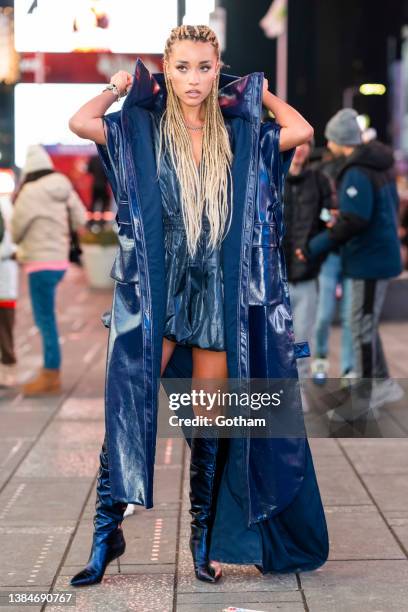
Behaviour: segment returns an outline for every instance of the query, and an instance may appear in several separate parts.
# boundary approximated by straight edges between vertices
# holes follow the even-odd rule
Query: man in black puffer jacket
[[[323,210],[332,208],[332,190],[328,177],[319,170],[309,167],[309,162],[312,146],[311,142],[297,147],[286,181],[284,196],[284,215],[285,225],[284,248],[287,270],[296,341],[307,341],[311,344],[316,313],[318,290],[317,279],[322,261],[324,257],[311,261],[300,261],[295,253],[298,248],[303,250],[312,238],[318,234],[325,228],[325,224],[321,217]],[[298,361],[299,374],[302,379],[307,376],[309,369],[309,358]]]

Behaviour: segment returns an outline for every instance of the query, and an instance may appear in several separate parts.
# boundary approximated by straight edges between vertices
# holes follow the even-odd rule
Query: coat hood
[[[373,141],[371,142],[357,147],[351,156],[346,160],[341,172],[342,175],[345,170],[353,166],[357,166],[369,168],[373,170],[382,171],[390,169],[394,164],[394,159],[392,149],[378,141]]]
[[[45,190],[50,197],[54,200],[59,201],[66,201],[71,193],[72,186],[68,178],[61,173],[55,172],[39,179],[32,184],[34,185],[36,184],[40,187]]]
[[[249,95],[253,82],[261,77],[263,79],[264,73],[252,73],[242,77],[220,73],[218,98],[223,115],[229,117],[240,117],[251,122],[256,122],[260,120],[262,105],[254,107],[251,94]],[[143,61],[138,57],[136,64],[132,86],[123,105],[125,111],[135,105],[149,110],[164,111],[166,103],[167,91],[163,73],[150,73]]]

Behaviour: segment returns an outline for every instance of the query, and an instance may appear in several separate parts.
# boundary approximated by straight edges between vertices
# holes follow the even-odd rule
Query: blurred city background
[[[0,559],[0,589],[53,591],[69,589],[69,579],[86,561],[91,538],[95,479],[104,428],[103,401],[107,332],[100,319],[112,304],[113,279],[109,276],[117,246],[116,207],[93,143],[79,139],[68,127],[69,118],[87,100],[101,92],[117,70],[132,71],[139,56],[151,72],[161,72],[163,46],[171,28],[181,23],[212,25],[220,39],[225,72],[238,76],[263,70],[271,90],[294,106],[315,128],[315,141],[309,155],[312,168],[323,168],[329,157],[324,134],[327,122],[341,107],[355,108],[365,143],[379,140],[392,148],[398,197],[398,246],[403,264],[401,273],[390,281],[381,314],[380,333],[390,373],[396,384],[375,406],[378,421],[362,431],[340,426],[313,409],[331,379],[353,377],[353,366],[347,352],[345,294],[340,270],[332,273],[332,311],[326,317],[325,352],[315,351],[315,338],[310,338],[313,352],[303,375],[308,382],[304,396],[304,410],[330,531],[331,551],[329,563],[313,575],[260,578],[255,568],[229,567],[224,585],[209,588],[195,583],[184,533],[188,524],[188,457],[182,440],[159,439],[155,507],[150,513],[131,508],[127,519],[128,549],[120,567],[113,563],[101,588],[77,595],[81,610],[220,611],[232,604],[255,610],[319,611],[405,611],[408,598],[408,417],[406,409],[408,299],[408,0],[235,0],[0,0],[0,207],[6,232],[0,264],[0,339],[3,344],[3,360],[0,366],[0,536],[3,543]],[[13,205],[18,199],[24,167],[38,172],[38,159],[65,176],[77,194],[76,233],[71,226],[70,262],[56,296],[58,354],[51,352],[51,371],[62,358],[61,381],[35,380],[34,386],[52,384],[54,393],[45,398],[24,390],[43,363],[44,330],[50,323],[35,317],[36,289],[29,281],[30,269],[16,261],[12,230]],[[337,209],[335,178],[331,172],[332,203],[327,208]],[[53,292],[63,276],[54,268]],[[123,102],[113,103],[111,110],[118,110]],[[308,327],[315,327],[315,311]]]

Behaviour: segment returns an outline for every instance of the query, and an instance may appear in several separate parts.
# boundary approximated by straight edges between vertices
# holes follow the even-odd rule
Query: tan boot
[[[60,369],[49,369],[43,368],[38,375],[38,376],[28,383],[23,386],[22,390],[23,396],[53,395],[61,393],[61,388]]]
[[[16,372],[16,365],[8,365],[0,364],[0,387],[10,387],[15,385],[17,381]]]

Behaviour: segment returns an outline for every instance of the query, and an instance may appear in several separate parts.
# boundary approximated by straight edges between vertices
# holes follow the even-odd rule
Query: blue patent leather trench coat
[[[132,85],[121,110],[104,116],[107,146],[97,146],[118,206],[119,247],[111,274],[116,281],[110,318],[105,393],[106,431],[112,496],[117,500],[152,507],[158,397],[165,311],[165,280],[163,226],[152,129],[152,113],[163,112],[166,100],[166,89],[162,73],[151,74],[138,58]],[[297,379],[296,358],[308,354],[307,343],[295,344],[282,246],[283,231],[282,202],[283,182],[294,151],[279,153],[280,126],[273,121],[261,122],[263,73],[253,73],[241,78],[223,74],[220,79],[219,102],[223,115],[234,135],[232,175],[234,199],[231,227],[222,244],[222,260],[224,284],[224,311],[228,373],[232,379],[271,378]],[[303,436],[283,438],[232,439],[220,491],[210,557],[232,563],[257,563],[266,571],[291,571],[316,568],[326,560],[328,552],[326,523],[307,438]],[[192,373],[191,348],[177,346],[162,377],[189,378]],[[301,414],[300,394],[298,388],[288,409]]]

